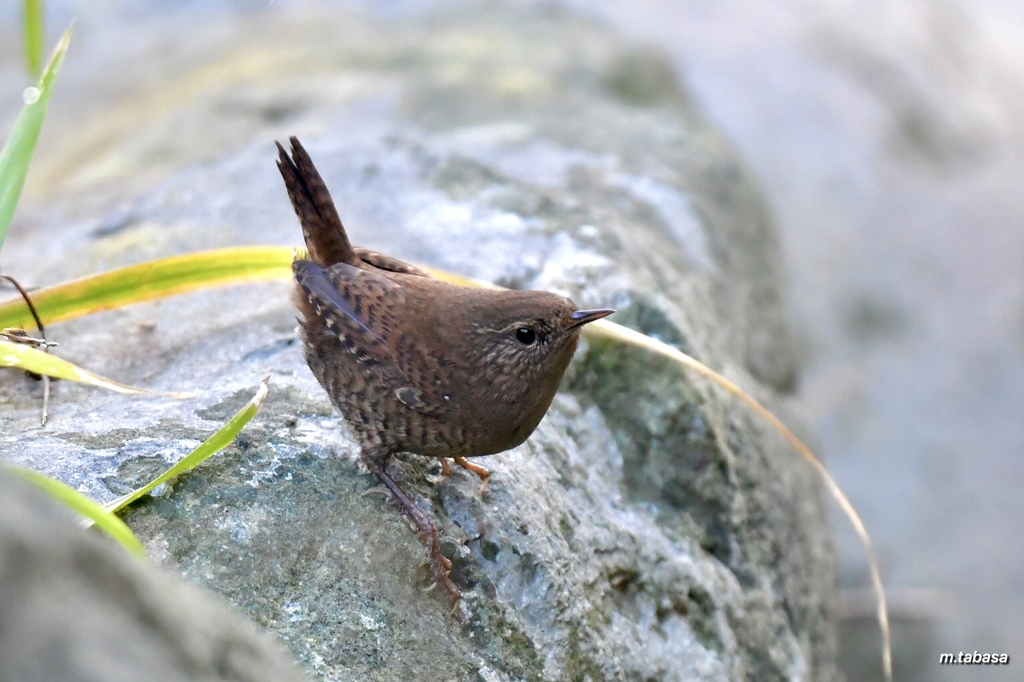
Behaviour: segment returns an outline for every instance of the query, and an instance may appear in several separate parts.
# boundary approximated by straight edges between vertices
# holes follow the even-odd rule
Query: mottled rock
[[[638,350],[596,340],[585,344],[547,418],[526,445],[482,462],[495,473],[485,497],[475,497],[476,481],[461,472],[436,487],[425,480],[433,463],[408,455],[391,466],[404,485],[436,518],[464,599],[457,619],[441,594],[424,593],[423,549],[398,511],[360,493],[375,485],[298,352],[288,286],[282,283],[207,292],[95,316],[52,328],[65,356],[120,379],[157,388],[200,390],[189,402],[124,398],[60,383],[49,427],[36,427],[38,389],[30,379],[5,374],[7,458],[42,469],[103,500],[136,484],[194,446],[248,399],[263,374],[273,373],[270,398],[236,444],[125,517],[154,557],[231,600],[281,637],[320,679],[641,680],[834,679],[834,558],[819,483],[799,459],[729,397]],[[796,364],[780,302],[776,240],[764,205],[728,146],[696,113],[659,56],[575,16],[551,9],[473,9],[410,21],[335,14],[266,13],[198,31],[194,68],[178,68],[132,95],[136,108],[99,113],[82,125],[80,139],[41,158],[40,192],[68,197],[33,212],[5,248],[23,278],[44,283],[154,256],[243,243],[299,244],[300,234],[274,166],[273,139],[300,134],[329,184],[354,242],[398,257],[515,287],[555,289],[586,307],[617,306],[616,320],[676,345],[743,383],[787,419]],[[158,54],[142,48],[136,58],[161,63]]]

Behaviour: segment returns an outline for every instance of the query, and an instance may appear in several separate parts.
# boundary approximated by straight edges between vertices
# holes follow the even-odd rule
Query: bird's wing
[[[427,353],[417,341],[416,330],[399,316],[410,312],[404,307],[405,297],[402,287],[382,274],[340,263],[325,269],[310,261],[298,260],[293,263],[293,271],[297,282],[322,322],[367,373],[371,373],[406,406],[423,414],[439,417],[450,409],[449,392],[442,377],[440,359]]]

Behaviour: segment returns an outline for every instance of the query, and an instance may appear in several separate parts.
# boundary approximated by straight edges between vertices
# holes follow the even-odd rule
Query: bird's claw
[[[449,594],[455,599],[456,604],[461,597],[461,593],[449,577],[453,565],[451,561],[441,553],[440,548],[436,541],[430,543],[429,550],[429,563],[430,571],[434,580],[428,591],[439,583],[443,585]]]
[[[373,494],[380,494],[389,500],[393,499],[393,493],[384,486],[376,486],[363,491],[359,496],[364,497]]]

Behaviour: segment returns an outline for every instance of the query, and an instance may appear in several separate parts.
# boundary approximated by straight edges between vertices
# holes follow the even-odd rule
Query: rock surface
[[[817,480],[794,455],[732,400],[642,352],[605,342],[585,344],[548,416],[526,445],[483,462],[495,475],[482,500],[465,474],[433,487],[424,478],[432,464],[410,455],[391,468],[436,519],[465,596],[457,619],[441,595],[423,592],[422,548],[395,509],[359,494],[375,484],[357,463],[357,451],[300,357],[287,285],[265,284],[202,293],[107,313],[53,327],[63,356],[120,380],[157,388],[201,391],[187,402],[126,398],[59,383],[50,426],[38,429],[38,385],[22,375],[2,374],[4,457],[47,472],[100,499],[108,499],[149,477],[194,447],[251,396],[261,376],[272,372],[271,395],[233,447],[125,516],[154,558],[229,599],[280,636],[319,679],[641,680],[834,679],[834,551]],[[298,133],[318,163],[355,242],[410,260],[515,287],[554,289],[585,307],[615,305],[617,321],[673,343],[738,380],[792,423],[786,393],[794,383],[795,361],[779,299],[777,248],[766,210],[728,146],[696,114],[661,56],[557,9],[476,9],[406,21],[313,11],[272,11],[192,30],[188,61],[171,46],[140,46],[129,61],[148,64],[159,77],[79,123],[75,138],[42,154],[36,192],[64,198],[28,214],[9,238],[3,254],[13,273],[35,285],[149,258],[227,245],[300,242],[299,232],[273,164],[272,140]],[[79,77],[109,92],[103,53]]]
[[[169,681],[296,682],[304,677],[283,648],[241,616],[177,576],[130,557],[112,541],[78,529],[67,510],[12,473],[0,467],[0,679],[9,682],[91,681],[124,682],[141,678]]]

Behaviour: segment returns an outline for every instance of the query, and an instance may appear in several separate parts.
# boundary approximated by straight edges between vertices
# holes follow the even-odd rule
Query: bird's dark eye
[[[526,327],[521,327],[515,330],[516,339],[522,344],[528,346],[534,344],[536,340],[536,334],[533,329]]]

